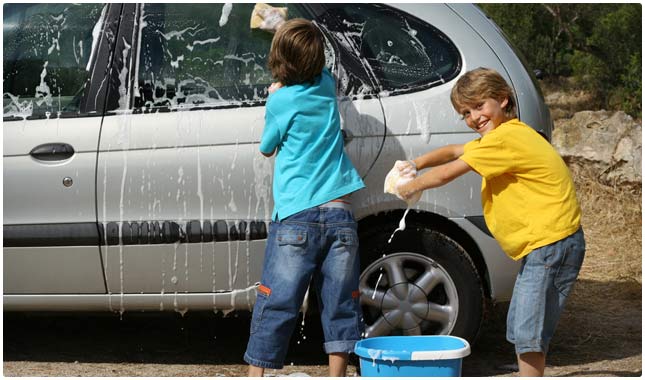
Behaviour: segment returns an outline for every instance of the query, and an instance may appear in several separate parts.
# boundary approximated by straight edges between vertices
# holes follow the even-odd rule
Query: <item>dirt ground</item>
[[[45,315],[14,313],[3,313],[3,376],[119,376],[148,377],[167,376],[234,377],[246,375],[246,366],[242,359],[248,337],[249,316],[217,316],[212,313],[189,313],[182,317],[177,314],[125,313],[122,318],[118,315]],[[642,195],[640,186],[633,188],[604,186],[596,182],[593,174],[585,171],[584,165],[571,164],[583,210],[583,225],[586,233],[587,253],[581,273],[554,338],[548,358],[547,376],[642,376]],[[505,339],[505,316],[508,304],[499,304],[492,308],[470,356],[464,358],[462,366],[464,376],[517,376],[512,346]],[[327,376],[326,357],[322,352],[320,326],[316,320],[308,317],[303,328],[295,332],[284,370],[267,370],[267,376]],[[356,376],[356,367],[351,366],[348,375]]]

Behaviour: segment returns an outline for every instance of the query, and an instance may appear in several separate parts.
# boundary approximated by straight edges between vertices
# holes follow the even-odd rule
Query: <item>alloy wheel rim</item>
[[[361,302],[366,320],[365,337],[388,335],[421,335],[425,333],[440,335],[450,334],[454,326],[458,315],[458,300],[457,289],[452,279],[443,267],[428,257],[413,252],[401,252],[387,255],[374,262],[362,272],[360,279]]]

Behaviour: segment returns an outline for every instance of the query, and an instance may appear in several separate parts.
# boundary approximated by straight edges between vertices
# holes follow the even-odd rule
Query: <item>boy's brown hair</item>
[[[321,73],[325,64],[324,43],[322,33],[312,22],[299,18],[287,21],[279,27],[273,38],[268,60],[268,67],[275,79],[285,85],[290,85],[308,82],[313,82],[315,77]]]
[[[457,112],[466,107],[475,105],[485,99],[491,98],[501,102],[503,99],[508,98],[508,102],[504,110],[507,117],[516,118],[516,104],[513,91],[501,75],[496,70],[481,67],[468,72],[458,79],[451,92],[451,101],[454,107]]]

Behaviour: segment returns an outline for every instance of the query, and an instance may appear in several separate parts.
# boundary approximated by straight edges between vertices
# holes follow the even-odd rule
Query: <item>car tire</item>
[[[481,280],[472,260],[462,247],[444,233],[431,229],[418,221],[409,223],[405,230],[396,232],[390,243],[387,243],[398,224],[398,220],[373,226],[360,235],[361,266],[362,270],[360,280],[361,302],[365,327],[365,337],[385,335],[455,335],[474,343],[482,322],[485,299]]]

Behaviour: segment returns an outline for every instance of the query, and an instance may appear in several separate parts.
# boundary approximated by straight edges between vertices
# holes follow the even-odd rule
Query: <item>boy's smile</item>
[[[492,98],[486,98],[475,104],[470,106],[466,106],[459,111],[468,126],[482,136],[493,130],[495,128],[502,123],[509,120],[504,111],[504,107],[508,104],[508,99],[506,98],[500,102]]]

